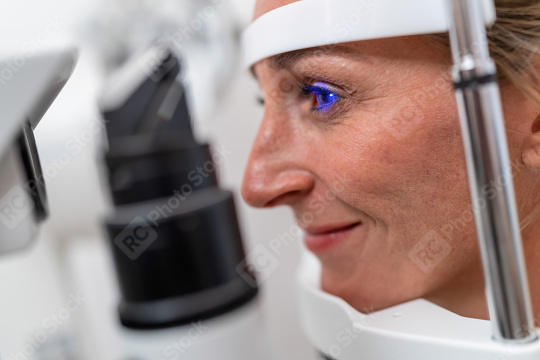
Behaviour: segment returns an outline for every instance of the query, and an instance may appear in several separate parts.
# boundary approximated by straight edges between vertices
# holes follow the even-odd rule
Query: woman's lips
[[[304,241],[308,249],[313,253],[320,252],[345,239],[350,233],[354,229],[362,224],[359,222],[345,225],[330,226],[315,228],[313,227],[304,229],[305,231]]]

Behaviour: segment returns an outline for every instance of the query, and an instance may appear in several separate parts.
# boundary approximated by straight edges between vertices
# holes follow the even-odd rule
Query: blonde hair
[[[521,91],[530,99],[540,106],[540,78],[535,63],[539,59],[535,56],[538,52],[540,41],[540,1],[520,0],[496,0],[497,21],[488,31],[490,51],[497,65],[500,83],[509,82]],[[533,210],[522,219],[521,225],[522,231],[533,223],[540,215],[540,203]]]
[[[534,56],[538,53],[540,41],[540,1],[520,0],[496,0],[497,21],[488,31],[488,35],[491,54],[497,65],[501,83],[509,81],[531,99],[540,105],[540,79],[534,63],[538,59]]]
[[[490,52],[497,66],[499,82],[502,86],[512,84],[531,100],[540,106],[540,77],[537,70],[540,58],[536,56],[539,52],[540,38],[540,0],[495,0],[497,15],[497,22],[487,30]],[[533,210],[522,219],[521,224],[522,230],[534,222],[540,215],[540,203]],[[433,35],[433,39],[448,46],[448,36],[444,34]]]
[[[497,21],[493,26],[487,29],[488,40],[491,54],[497,65],[499,82],[503,84],[511,83],[519,89],[532,100],[540,104],[540,79],[533,62],[539,49],[540,39],[540,1],[522,0],[495,0],[497,15]],[[436,34],[428,37],[449,47],[448,34]]]

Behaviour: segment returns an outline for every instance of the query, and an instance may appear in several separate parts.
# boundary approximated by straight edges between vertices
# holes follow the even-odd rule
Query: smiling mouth
[[[351,232],[351,231],[361,225],[361,222],[355,222],[355,223],[344,225],[320,227],[318,228],[313,227],[304,229],[305,233],[304,240],[307,248],[314,253],[320,252],[327,249],[333,245],[346,239]]]

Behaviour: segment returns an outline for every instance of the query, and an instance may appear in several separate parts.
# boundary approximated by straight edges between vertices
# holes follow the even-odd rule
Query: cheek
[[[439,216],[451,210],[456,204],[455,198],[468,200],[468,196],[462,144],[457,114],[453,106],[453,94],[437,102],[414,102],[404,99],[376,115],[358,112],[351,115],[350,120],[335,126],[330,135],[323,139],[324,143],[321,147],[329,150],[322,155],[321,176],[338,197],[350,205],[374,217],[385,221],[410,219],[411,212],[428,215],[432,212]],[[438,211],[433,212],[432,204],[437,204]],[[459,201],[459,206],[464,206],[463,201]]]

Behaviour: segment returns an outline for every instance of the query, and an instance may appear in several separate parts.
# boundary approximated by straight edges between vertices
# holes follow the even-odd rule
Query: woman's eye
[[[337,94],[330,92],[315,92],[317,101],[319,105],[319,107],[326,107],[334,103],[339,100],[339,96]]]
[[[303,94],[309,96],[313,96],[317,104],[312,109],[317,111],[321,111],[329,109],[332,105],[341,99],[341,97],[324,86],[322,85],[310,85],[304,84],[299,86]]]

